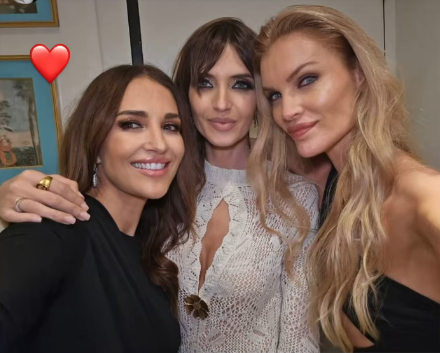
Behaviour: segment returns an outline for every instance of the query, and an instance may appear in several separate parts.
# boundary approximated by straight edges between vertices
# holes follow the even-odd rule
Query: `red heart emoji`
[[[46,46],[42,44],[37,44],[31,49],[30,54],[31,60],[34,66],[41,75],[45,78],[48,83],[52,83],[64,69],[67,65],[70,59],[70,52],[67,46],[60,44],[56,45],[50,51]]]

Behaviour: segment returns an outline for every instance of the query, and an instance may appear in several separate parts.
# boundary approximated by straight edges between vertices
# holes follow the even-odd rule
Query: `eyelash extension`
[[[318,80],[319,76],[315,74],[305,74],[298,79],[298,88],[301,88],[309,86],[316,82]],[[276,100],[272,99],[272,97],[276,94],[281,94],[278,92],[269,92],[266,96],[266,98],[269,103],[269,104],[273,104]],[[312,79],[314,80],[310,83],[306,84],[302,84],[303,81],[307,79]]]
[[[248,87],[243,88],[239,88],[245,90],[252,90],[254,89],[254,85],[250,82],[246,80],[242,79],[239,79],[235,81],[232,86],[235,86],[237,84],[243,84],[247,86]]]
[[[277,92],[269,92],[266,96],[266,98],[269,103],[270,104],[272,104],[276,101],[271,98],[276,94],[280,94]]]
[[[139,122],[131,120],[122,120],[118,122],[119,127],[124,130],[137,129],[141,128],[142,126]],[[165,127],[171,127],[175,129],[176,130],[170,130],[168,131],[175,132],[181,132],[181,124],[167,123],[163,125],[163,129]],[[136,127],[130,127],[131,124],[136,125]]]
[[[172,132],[178,132],[180,133],[182,129],[181,125],[180,124],[168,123],[163,126],[166,127],[170,126],[175,128],[175,130],[169,130]]]
[[[213,86],[213,84],[209,79],[205,78],[203,78],[203,80],[202,78],[198,84],[198,87],[201,88],[210,88],[208,87],[207,87],[203,84],[207,82],[212,86]]]
[[[254,89],[254,85],[250,82],[244,79],[238,79],[232,83],[231,87],[233,88],[235,85],[240,84],[247,86],[247,87],[238,88],[236,89],[248,90],[252,90]],[[214,85],[210,79],[204,78],[198,83],[199,88],[211,88],[204,85],[205,83],[209,83],[210,86],[214,86]]]
[[[298,85],[299,88],[303,87],[308,86],[314,83],[318,79],[318,75],[314,74],[306,74],[299,78]],[[313,81],[311,83],[307,84],[302,84],[303,81],[307,79],[313,79]]]
[[[133,120],[128,120],[128,119],[126,120],[120,120],[118,123],[118,125],[121,129],[126,130],[133,128],[129,126],[131,124],[140,126],[142,125],[138,122]],[[138,128],[137,126],[136,128]]]

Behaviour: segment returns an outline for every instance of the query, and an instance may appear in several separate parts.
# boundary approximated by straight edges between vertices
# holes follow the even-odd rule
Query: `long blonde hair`
[[[279,176],[280,170],[285,168],[288,152],[295,153],[300,169],[304,169],[304,159],[299,157],[290,138],[274,122],[267,100],[262,93],[259,67],[262,58],[276,40],[285,35],[295,32],[300,32],[310,36],[340,54],[348,66],[354,62],[365,77],[355,99],[356,124],[354,138],[346,156],[346,164],[340,172],[331,210],[311,247],[307,264],[308,278],[312,285],[311,316],[314,321],[319,320],[325,334],[332,343],[349,352],[353,347],[343,327],[341,311],[347,302],[357,316],[361,331],[377,338],[378,334],[371,315],[368,298],[371,292],[377,295],[376,282],[384,272],[385,266],[384,252],[386,236],[381,220],[381,207],[392,187],[395,174],[394,166],[395,156],[398,149],[413,155],[409,140],[407,112],[404,102],[402,86],[389,69],[384,54],[358,24],[337,10],[322,6],[291,6],[282,11],[261,28],[256,47],[256,72],[260,127],[259,134],[250,157],[249,168],[250,182],[258,196],[258,206],[264,214],[267,207],[263,201],[267,196],[276,197],[274,192],[283,182]],[[266,159],[270,157],[276,170],[267,172]]]

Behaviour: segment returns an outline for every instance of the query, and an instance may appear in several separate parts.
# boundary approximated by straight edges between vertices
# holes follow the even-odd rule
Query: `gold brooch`
[[[199,318],[203,320],[207,318],[209,314],[209,310],[208,306],[205,301],[202,300],[199,296],[195,295],[192,295],[188,296],[184,299],[185,303],[185,308],[188,315],[191,315],[195,318]]]

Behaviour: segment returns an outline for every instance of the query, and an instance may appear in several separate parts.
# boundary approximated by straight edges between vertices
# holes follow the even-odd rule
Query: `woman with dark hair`
[[[126,65],[110,69],[98,76],[87,88],[67,124],[61,146],[60,159],[61,174],[77,183],[79,191],[84,195],[91,219],[68,226],[46,219],[39,223],[22,223],[12,224],[0,234],[0,352],[65,352],[161,352],[177,352],[180,342],[180,330],[175,316],[178,291],[177,266],[164,256],[172,248],[181,242],[191,231],[194,216],[196,187],[199,176],[197,162],[191,157],[196,153],[188,106],[171,80],[160,70],[150,66],[136,66]],[[37,184],[39,191],[49,194],[51,177],[47,176]]]
[[[302,243],[307,246],[313,236],[308,229],[317,227],[318,215],[318,194],[313,185],[302,178],[286,173],[280,176],[288,183],[290,198],[295,205],[284,218],[268,213],[265,221],[272,226],[273,232],[263,227],[256,205],[255,195],[247,180],[246,167],[251,148],[249,133],[252,124],[258,124],[253,72],[253,46],[257,35],[239,20],[232,18],[220,18],[201,26],[189,38],[178,55],[172,77],[190,103],[202,153],[198,156],[205,164],[206,182],[198,198],[195,228],[196,236],[168,255],[178,265],[181,272],[179,297],[180,321],[182,328],[182,352],[317,352],[319,346],[316,332],[307,320],[307,286],[302,269],[306,246],[299,260],[293,264],[294,254],[288,251],[298,236],[308,238]]]
[[[178,305],[182,336],[181,352],[319,352],[319,342],[316,328],[307,321],[308,288],[303,271],[303,264],[308,246],[318,225],[318,194],[315,186],[300,177],[285,172],[278,175],[289,184],[286,190],[295,206],[282,217],[272,212],[265,215],[265,221],[270,227],[263,227],[261,216],[256,207],[256,196],[247,181],[246,167],[250,151],[250,127],[257,123],[256,98],[253,73],[253,45],[257,35],[239,20],[232,18],[221,18],[201,26],[188,39],[177,58],[173,73],[174,81],[191,106],[194,125],[197,129],[198,152],[191,155],[200,165],[204,164],[206,180],[199,184],[204,186],[198,196],[194,235],[185,243],[166,254],[179,267],[179,296]],[[40,192],[28,186],[35,176],[34,172],[9,180],[2,188],[7,212],[0,212],[4,220],[20,221],[25,217],[47,217],[62,221],[62,217],[73,215],[82,220],[81,209],[73,204],[80,205],[80,199],[64,180],[56,179],[50,198],[43,199]],[[302,239],[303,250],[295,254],[290,249],[298,238]],[[18,210],[27,213],[17,213],[14,207],[17,196],[27,198],[18,204]],[[278,202],[275,198],[267,200],[271,205]],[[196,179],[188,179],[189,183],[197,183]],[[53,209],[63,210],[65,214]]]

